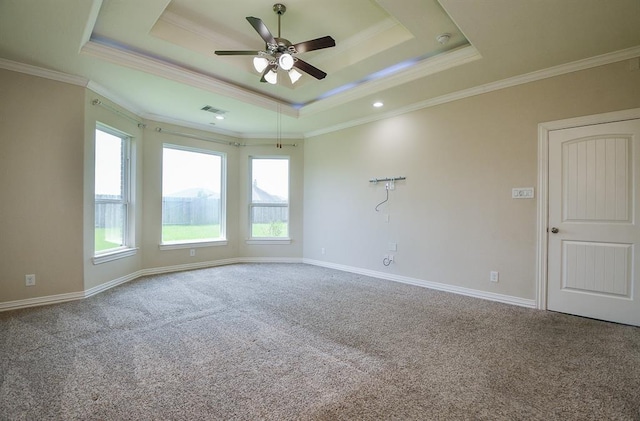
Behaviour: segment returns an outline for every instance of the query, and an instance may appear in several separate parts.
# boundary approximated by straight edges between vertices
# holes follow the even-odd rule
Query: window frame
[[[227,220],[226,215],[227,199],[226,201],[227,181],[227,154],[219,151],[189,146],[166,142],[162,144],[162,149],[160,171],[161,175],[160,194],[160,239],[159,250],[169,250],[206,247],[215,246],[224,246],[228,244],[226,233],[226,226]],[[162,231],[164,214],[163,209],[164,194],[163,187],[163,181],[165,176],[164,169],[164,153],[165,149],[169,149],[218,156],[220,159],[220,208],[219,213],[220,225],[219,232],[220,236],[215,239],[205,239],[201,240],[193,239],[186,240],[164,241]]]
[[[248,190],[248,238],[246,241],[247,244],[258,244],[263,245],[267,244],[279,245],[291,243],[290,204],[291,206],[291,157],[288,155],[250,155],[249,160],[248,173],[249,177]],[[253,160],[286,160],[287,164],[287,186],[288,190],[286,203],[265,203],[253,202]],[[286,208],[289,216],[287,219],[287,237],[253,237],[253,209],[256,207],[275,207]]]
[[[109,126],[100,122],[96,122],[94,132],[94,196],[93,229],[93,264],[99,264],[135,255],[138,251],[135,245],[134,222],[134,212],[131,198],[132,186],[132,167],[131,152],[133,140],[132,136],[124,132]],[[121,145],[122,149],[121,158],[121,164],[122,177],[121,184],[121,199],[97,199],[95,192],[95,182],[96,178],[95,171],[97,159],[95,147],[96,143],[96,131],[100,131],[121,139]],[[123,243],[121,246],[99,251],[95,251],[95,206],[99,204],[119,204],[123,206]]]

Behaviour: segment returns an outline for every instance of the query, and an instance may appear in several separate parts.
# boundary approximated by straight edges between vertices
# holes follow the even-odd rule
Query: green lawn
[[[217,223],[216,225],[163,225],[162,230],[162,241],[165,242],[179,241],[217,239],[220,235],[220,227]]]
[[[288,238],[288,224],[278,221],[277,222],[257,224],[259,223],[252,224],[252,238]]]
[[[196,225],[192,226],[186,225],[166,225],[162,227],[162,241],[165,242],[216,239],[220,237],[220,225]],[[284,238],[288,237],[288,224],[281,222],[273,222],[275,223],[252,224],[252,238]],[[95,228],[95,251],[97,252],[119,247],[121,245],[105,241],[105,228]]]
[[[97,252],[114,248],[118,247],[121,245],[109,242],[105,239],[104,228],[96,228],[95,233],[95,251]]]

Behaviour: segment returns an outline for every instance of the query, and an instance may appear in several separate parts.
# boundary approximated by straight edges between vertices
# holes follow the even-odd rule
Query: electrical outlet
[[[194,257],[196,254],[196,250],[194,249],[190,249],[190,253],[189,251],[191,257]]]
[[[25,275],[25,285],[28,286],[35,286],[36,284],[36,279],[35,274],[29,274]]]
[[[388,245],[388,250],[391,251],[397,251],[397,243],[390,242]]]
[[[393,255],[389,255],[389,262],[391,263],[395,261],[394,258],[396,257]]]
[[[325,248],[323,248],[325,247],[321,248],[321,254],[324,255],[325,255]]]
[[[491,271],[490,274],[490,282],[496,282],[496,284],[499,280],[499,272],[497,271]]]

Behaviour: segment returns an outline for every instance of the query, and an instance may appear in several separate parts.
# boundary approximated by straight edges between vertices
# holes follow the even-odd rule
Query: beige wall
[[[304,258],[529,299],[535,299],[536,223],[536,200],[511,200],[511,189],[515,187],[537,187],[537,125],[542,122],[640,107],[640,72],[630,71],[626,61],[481,95],[309,139],[305,143]],[[399,181],[378,213],[373,208],[385,198],[384,182],[375,186],[367,180],[386,176],[407,176],[407,181]],[[396,262],[387,268],[382,263],[382,256],[388,253],[388,242],[397,242]],[[500,272],[500,283],[489,283],[489,273],[492,269]],[[384,214],[389,214],[389,222],[385,223]]]
[[[134,122],[90,103],[95,97],[118,108],[92,92],[81,87],[0,69],[0,194],[0,303],[86,290],[146,269],[205,263],[232,258],[306,258],[530,299],[534,298],[536,200],[511,200],[511,188],[537,186],[537,124],[541,122],[640,107],[640,73],[629,71],[625,61],[474,97],[293,143],[299,147],[280,149],[262,146],[235,147],[156,132],[157,127],[209,137],[226,138],[220,135],[148,121],[143,131]],[[227,246],[199,248],[194,258],[186,250],[160,250],[161,192],[161,150],[163,142],[227,152]],[[134,136],[136,245],[141,248],[136,256],[93,266],[93,132],[96,120]],[[249,195],[248,156],[283,155],[291,157],[291,245],[246,245]],[[390,200],[376,212],[374,206],[384,199],[384,186],[368,183],[371,177],[406,176],[390,194]],[[387,268],[381,264],[389,242],[397,242],[396,263]],[[34,273],[38,278],[36,287],[24,287],[24,275]],[[500,283],[488,283],[489,270],[500,270]],[[246,140],[246,144],[273,143],[267,140]]]
[[[40,298],[64,293],[81,293],[109,282],[129,278],[142,270],[195,265],[240,258],[259,259],[289,258],[300,259],[302,255],[303,142],[297,139],[297,148],[276,149],[274,140],[245,140],[147,120],[144,130],[133,119],[141,119],[87,88],[0,69],[0,192],[3,198],[0,204],[0,303]],[[197,248],[195,257],[189,256],[189,249],[160,250],[161,198],[161,160],[163,142],[225,153],[227,157],[227,245]],[[93,264],[94,242],[94,135],[97,121],[132,136],[132,194],[136,255],[100,264]],[[291,245],[247,245],[249,192],[248,155],[288,155],[291,160]],[[260,146],[230,146],[156,131],[156,127],[192,135]],[[36,287],[25,287],[25,274],[36,274]],[[91,104],[96,98],[119,113]]]
[[[4,70],[0,71],[0,302],[26,299],[42,296],[83,291],[82,245],[83,237],[83,190],[84,88]],[[36,286],[25,287],[25,274],[36,274]]]

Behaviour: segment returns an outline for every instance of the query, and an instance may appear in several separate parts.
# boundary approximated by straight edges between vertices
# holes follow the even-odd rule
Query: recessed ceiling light
[[[379,108],[383,106],[384,104],[382,102],[378,101],[378,102],[373,103],[373,106],[377,108]]]
[[[215,119],[216,118],[218,120],[224,120],[224,116],[222,115],[216,115]]]

